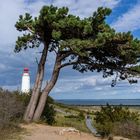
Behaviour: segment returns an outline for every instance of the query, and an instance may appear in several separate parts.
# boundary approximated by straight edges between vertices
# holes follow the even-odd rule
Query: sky
[[[59,7],[65,6],[69,7],[71,13],[79,16],[82,18],[93,15],[92,14],[99,6],[108,7],[112,9],[112,13],[106,20],[108,24],[119,32],[124,32],[131,31],[134,36],[140,39],[140,0],[64,0],[4,0],[0,2],[0,87],[11,90],[20,90],[21,82],[21,78],[24,67],[29,67],[30,71],[31,81],[31,86],[34,83],[37,66],[36,61],[36,57],[39,58],[40,56],[38,49],[29,49],[25,51],[18,53],[14,53],[15,44],[17,37],[20,33],[15,29],[14,25],[18,19],[19,15],[23,14],[27,12],[34,16],[38,15],[39,11],[43,5],[48,5],[52,4]],[[90,72],[82,74],[78,72],[71,69],[71,66],[66,68],[62,69],[59,78],[55,87],[50,94],[53,98],[58,99],[140,99],[140,83],[131,85],[126,81],[119,81],[115,87],[111,87],[111,82],[113,77],[106,78],[102,78],[102,73]],[[45,71],[44,85],[48,78],[52,69],[53,63],[54,54],[50,54],[47,59],[46,72]]]

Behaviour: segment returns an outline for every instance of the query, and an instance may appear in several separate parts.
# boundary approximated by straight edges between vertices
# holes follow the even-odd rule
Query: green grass
[[[54,104],[55,108],[58,108],[64,111],[64,112],[68,112],[75,116],[79,114],[79,112],[81,112],[82,111],[85,115],[88,114],[93,118],[93,122],[95,127],[94,114],[94,112],[98,111],[102,108],[99,106],[72,106],[56,103]],[[85,132],[89,132],[89,131],[86,126],[85,121],[86,120],[82,120],[80,121],[76,118],[75,118],[70,117],[70,118],[63,116],[65,115],[59,112],[58,114],[58,111],[56,117],[56,121],[55,125],[57,126],[72,127],[73,127],[81,131]],[[140,113],[140,107],[129,107],[129,108],[133,113],[133,111],[135,112],[136,111]]]
[[[69,127],[73,127],[83,132],[88,132],[89,134],[89,131],[86,126],[85,121],[86,120],[80,120],[77,118],[68,118],[64,116],[59,114],[60,115],[57,114],[56,119],[56,121],[55,125],[58,126]]]
[[[81,111],[83,114],[87,114],[87,112],[86,111],[81,109],[81,108],[76,107],[78,106],[70,106],[59,103],[55,103],[54,106],[54,107],[63,111],[67,113],[69,113],[72,115],[66,115],[65,117],[65,114],[58,112],[57,111],[55,119],[56,123],[53,125],[58,126],[69,127],[73,127],[83,132],[88,132],[89,134],[89,131],[86,126],[85,121],[85,119],[80,119],[78,116]]]

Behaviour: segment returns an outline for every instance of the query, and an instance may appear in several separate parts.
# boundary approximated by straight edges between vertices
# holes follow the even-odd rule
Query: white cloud
[[[93,11],[94,11],[100,6],[106,6],[112,8],[116,6],[120,1],[121,0],[85,0],[87,1],[81,0],[69,0],[65,1],[59,0],[54,0],[52,3],[48,1],[42,0],[37,0],[31,3],[27,2],[26,2],[23,0],[2,0],[0,6],[0,46],[0,50],[3,50],[5,47],[6,45],[6,51],[10,51],[14,49],[15,42],[17,37],[20,34],[16,30],[14,26],[20,14],[24,14],[25,12],[29,12],[34,16],[38,14],[39,12],[39,11],[43,5],[48,5],[53,4],[60,7],[64,6],[68,6],[69,7],[71,12],[75,14],[84,17],[82,16],[87,16],[91,15]]]
[[[21,0],[3,0],[5,1],[1,1],[0,8],[0,45],[2,48],[2,45],[7,45],[6,50],[10,49],[11,45],[15,42],[17,36],[17,32],[14,26],[18,18],[19,14],[23,14],[25,11],[24,2]]]
[[[92,86],[96,86],[96,81],[95,76],[86,76],[85,78],[81,78],[81,80],[79,77],[78,82],[82,82],[83,84]]]
[[[97,11],[97,8],[102,6],[106,7],[113,8],[117,6],[121,0],[68,0],[64,2],[65,1],[59,0],[54,0],[53,4],[59,7],[64,6],[70,7],[69,8],[71,13],[72,13],[81,17],[84,17],[92,15],[92,14],[96,9]]]
[[[31,13],[33,16],[37,15],[37,14],[43,5],[47,4],[42,1],[38,1],[34,3],[30,4],[24,2],[24,0],[3,0],[5,1],[1,1],[0,8],[0,41],[0,51],[4,50],[13,53],[12,50],[13,50],[15,46],[15,42],[19,33],[16,29],[15,26],[15,24],[19,17],[19,15],[21,15],[27,12]]]
[[[112,22],[112,27],[113,27],[118,31],[134,31],[138,29],[140,29],[140,25],[139,27],[140,23],[140,3],[137,4],[131,9],[130,10],[119,17],[118,18],[113,24]]]
[[[57,92],[61,93],[59,92],[64,92],[77,91],[82,89],[88,87],[92,88],[96,86],[96,81],[95,76],[87,76],[81,77],[75,76],[72,78],[71,76],[71,79],[59,79],[57,84],[55,88],[54,87],[54,92],[58,93]]]
[[[27,9],[31,14],[33,17],[38,15],[40,10],[42,7],[42,6],[46,5],[50,5],[50,3],[49,2],[45,2],[42,0],[38,0],[32,3],[28,3],[27,8]]]

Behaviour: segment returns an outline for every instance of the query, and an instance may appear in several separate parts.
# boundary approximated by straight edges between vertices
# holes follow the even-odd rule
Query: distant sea
[[[68,105],[82,105],[80,106],[84,105],[88,105],[86,106],[91,105],[98,106],[102,105],[106,105],[108,103],[111,105],[118,105],[122,104],[120,105],[133,106],[140,106],[140,99],[66,99],[62,100],[56,100],[56,102],[61,103]]]

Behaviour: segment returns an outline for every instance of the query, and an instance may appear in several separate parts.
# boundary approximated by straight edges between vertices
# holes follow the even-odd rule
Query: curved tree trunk
[[[44,47],[40,61],[38,65],[38,68],[36,80],[34,86],[31,97],[30,101],[27,107],[26,111],[24,115],[24,121],[29,122],[32,120],[37,104],[39,96],[40,91],[42,86],[42,83],[44,75],[45,64],[48,50],[48,46],[46,45],[44,45]]]
[[[40,118],[44,109],[48,95],[54,86],[58,78],[60,70],[61,63],[62,62],[58,61],[58,57],[57,55],[56,60],[53,71],[51,79],[49,82],[50,83],[47,83],[43,91],[39,100],[39,101],[38,105],[34,114],[33,120],[36,121],[38,121]]]
[[[38,71],[37,74],[34,86],[31,97],[30,101],[28,105],[24,114],[24,121],[29,122],[30,121],[30,117],[28,117],[30,111],[31,105],[34,99],[34,96],[32,95],[35,95],[36,90],[38,86],[39,76],[40,78],[40,74]]]

